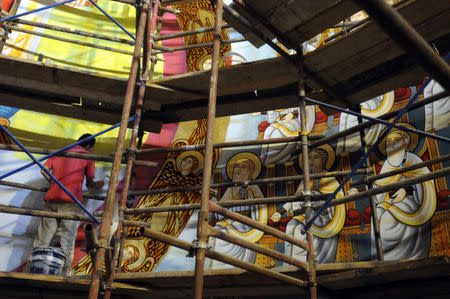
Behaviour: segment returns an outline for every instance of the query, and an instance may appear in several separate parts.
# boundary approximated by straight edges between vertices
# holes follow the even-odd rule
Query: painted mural
[[[423,258],[429,256],[450,255],[449,224],[450,218],[448,180],[444,177],[376,196],[376,214],[379,219],[384,253],[387,260]],[[215,150],[212,183],[248,181],[248,186],[216,189],[211,200],[219,202],[291,195],[305,187],[301,181],[251,184],[252,180],[302,174],[301,157],[297,154],[300,144],[292,143]],[[376,256],[369,198],[325,209],[312,227],[316,258],[318,263],[348,262],[374,260]],[[4,54],[35,60],[44,53],[44,62],[79,68],[109,76],[127,76],[130,60],[122,54],[104,54],[102,50],[85,50],[77,47],[56,52],[57,42],[22,34],[12,34]],[[0,106],[0,121],[27,146],[57,149],[66,145],[86,132],[95,133],[107,126]],[[294,106],[284,109],[217,118],[214,136],[214,143],[298,136],[300,131],[299,109]],[[449,147],[442,142],[393,129],[372,155],[367,165],[373,175],[387,172],[449,154]],[[203,151],[189,151],[184,153],[150,154],[142,158],[158,162],[158,168],[138,168],[135,190],[154,190],[199,185],[202,179]],[[121,270],[127,272],[190,270],[194,268],[194,258],[186,258],[186,252],[147,238],[136,228],[131,227],[127,232]],[[21,271],[28,256],[39,219],[34,217],[2,214],[0,236],[0,271]],[[364,154],[358,133],[311,150],[309,157],[311,171],[317,173],[351,169]],[[282,204],[254,205],[229,209],[303,240],[301,229],[306,220],[298,212],[301,201]],[[144,148],[204,144],[206,134],[206,120],[164,125],[160,133],[147,133],[144,138]],[[197,211],[178,211],[174,212],[133,214],[129,219],[148,223],[152,228],[190,242],[195,239]],[[216,229],[305,261],[305,252],[301,248],[287,244],[277,238],[212,213],[208,222]],[[407,113],[401,120],[402,125],[450,137],[450,98],[448,97]],[[207,1],[175,7],[189,13],[177,18],[169,13],[164,16],[162,32],[169,33],[213,26],[213,11]],[[163,54],[165,63],[158,63],[156,77],[210,68],[211,51],[207,48]],[[307,130],[310,135],[330,135],[359,124],[357,118],[345,113],[327,115],[317,106],[307,106]],[[420,86],[398,88],[361,104],[363,114],[376,117],[403,107]],[[96,24],[76,20],[78,26],[104,27],[115,35],[124,37],[83,1],[77,1],[70,7],[41,14],[29,19],[59,23],[75,10],[87,18],[95,14]],[[136,198],[132,205],[139,208],[199,202],[200,193],[196,191],[157,193]],[[221,47],[222,66],[273,57],[273,51],[257,50],[245,42]],[[211,237],[208,244],[216,251],[265,267],[281,266],[282,262]],[[0,204],[5,205],[39,209],[43,204],[43,193],[0,186]],[[447,161],[376,181],[370,186],[374,188],[416,177],[450,166]],[[90,257],[80,250],[86,245],[82,231],[77,234],[77,246],[73,267],[76,274],[85,274],[91,271]],[[0,170],[3,174],[29,161],[24,154],[0,150]],[[310,181],[313,193],[326,195],[334,192],[344,177],[329,177]],[[105,0],[98,2],[120,15],[119,20],[128,28],[133,28],[134,13],[119,3]],[[25,174],[12,176],[11,181],[41,186],[46,185],[37,168],[30,168]],[[213,34],[203,34],[184,39],[165,41],[163,46],[177,46],[211,41]],[[115,131],[96,140],[99,146],[95,153],[109,155],[114,149]],[[326,38],[340,31],[334,28],[303,44],[305,53],[323,45]],[[365,144],[372,146],[385,128],[380,124],[365,130]],[[419,98],[427,97],[442,91],[440,85],[432,81]],[[107,178],[111,164],[96,162],[97,176]],[[358,192],[349,182],[336,197],[341,197]],[[31,0],[23,0],[19,12],[39,6]],[[89,211],[101,210],[101,201],[88,200]],[[206,266],[213,269],[229,266],[207,259]],[[0,133],[0,143],[11,144],[11,139]],[[237,34],[231,30],[221,34],[224,40]],[[358,20],[365,17],[361,12],[350,20]],[[352,181],[361,179],[363,175],[356,175]]]

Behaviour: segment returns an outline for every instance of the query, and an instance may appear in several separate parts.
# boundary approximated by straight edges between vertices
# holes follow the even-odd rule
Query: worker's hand
[[[271,216],[271,220],[275,222],[279,222],[281,219],[281,214],[277,212],[276,212]]]
[[[97,189],[99,189],[103,187],[104,185],[104,181],[102,180],[98,180],[100,181],[94,181],[93,183],[93,187]]]

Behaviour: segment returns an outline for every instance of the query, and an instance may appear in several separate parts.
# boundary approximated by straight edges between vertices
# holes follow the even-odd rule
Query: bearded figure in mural
[[[393,106],[395,97],[394,91],[393,91],[369,100],[361,104],[361,113],[371,117],[378,117],[390,111]],[[361,149],[361,141],[359,133],[355,133],[338,140],[336,152],[339,154],[343,152],[354,152]],[[356,116],[341,112],[339,124],[339,131],[342,131],[358,125],[358,119]],[[383,127],[380,123],[365,130],[365,143],[370,146],[375,143]]]
[[[338,244],[338,234],[341,230],[345,222],[346,212],[345,203],[340,205],[329,207],[315,220],[310,230],[313,235],[313,243],[315,251],[315,258],[318,263],[331,263],[335,261]],[[334,164],[335,156],[334,150],[331,146],[326,144],[313,149],[309,153],[309,165],[311,173],[322,173],[330,168]],[[311,189],[313,194],[332,194],[339,186],[339,182],[333,177],[328,177],[315,180],[311,180]],[[306,241],[306,234],[302,234],[301,231],[306,223],[304,215],[299,215],[293,217],[288,223],[286,229],[286,233],[302,241]],[[271,220],[275,222],[279,222],[283,213],[295,214],[294,211],[301,208],[301,202],[292,202],[284,204],[282,208],[272,215]],[[285,254],[306,262],[306,251],[302,248],[285,242]],[[303,181],[298,188],[297,193],[304,190]],[[336,196],[336,199],[344,196],[342,189]],[[300,154],[299,159],[299,165],[302,165],[302,158]],[[352,189],[349,193],[357,192]]]
[[[124,255],[123,259],[122,270],[126,272],[146,272],[154,270],[160,262],[167,251],[169,245],[143,236],[142,237],[140,228],[132,227],[128,231],[128,237],[124,244]],[[149,190],[153,190],[188,187],[201,185],[201,175],[199,175],[203,167],[203,157],[199,152],[191,151],[181,153],[176,159],[170,159],[166,160],[156,179]],[[171,212],[153,213],[145,213],[130,217],[130,220],[135,221],[150,223],[152,229],[167,234],[177,237],[181,230],[187,223],[193,211],[169,211]],[[135,208],[160,207],[174,205],[179,205],[199,202],[201,194],[197,191],[185,191],[183,192],[154,194],[143,196],[139,201]]]
[[[265,128],[262,139],[270,139],[290,137],[297,137],[301,129],[299,115],[299,108],[291,108],[289,109],[283,109],[271,111],[267,111],[266,116],[267,124],[267,128]],[[261,159],[264,165],[279,163],[293,160],[293,152],[299,148],[298,142],[290,142],[292,143],[280,144],[268,144],[262,146],[261,155]],[[306,124],[307,122],[307,131],[311,133],[315,120],[315,109],[313,105],[306,107],[307,115]]]
[[[229,178],[234,182],[247,182],[257,178],[261,170],[261,163],[258,157],[250,152],[236,154],[228,161],[226,170]],[[253,243],[257,243],[262,237],[264,233],[249,226],[227,218],[219,214],[213,216],[218,220],[214,228],[221,231]],[[220,239],[210,237],[209,244],[214,251],[229,255],[240,260],[251,263],[255,263],[256,256],[256,252],[239,246]],[[236,186],[227,188],[220,201],[244,200],[264,197],[260,189],[257,185],[250,185],[246,187]],[[245,215],[262,224],[266,224],[268,219],[267,205],[253,205],[251,206],[239,206],[229,208],[231,211]],[[206,267],[211,268],[227,268],[231,266],[215,260],[208,259],[206,263]]]
[[[406,188],[401,188],[397,191],[384,193],[376,195],[376,214],[379,221],[382,246],[385,260],[416,259],[427,257],[430,248],[431,234],[431,228],[430,219],[436,210],[436,194],[434,181],[430,180],[422,183],[418,183]],[[412,152],[418,144],[418,135],[394,128],[379,145],[380,152],[386,155],[386,159],[381,169],[380,174],[410,166],[422,162],[422,159]],[[422,176],[430,172],[427,166],[375,181],[374,188],[401,182],[406,179]],[[376,258],[375,246],[372,246],[371,257]],[[403,123],[403,126],[414,128],[411,124]],[[372,229],[372,244],[375,244],[374,234]]]

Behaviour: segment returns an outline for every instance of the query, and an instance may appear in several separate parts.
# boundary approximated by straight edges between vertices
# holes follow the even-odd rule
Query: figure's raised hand
[[[393,198],[392,202],[395,203],[401,202],[405,197],[407,192],[406,191],[404,188],[400,188],[397,192],[396,191],[392,197]]]
[[[274,222],[279,222],[281,219],[281,214],[277,212],[276,212],[271,216],[271,220]]]

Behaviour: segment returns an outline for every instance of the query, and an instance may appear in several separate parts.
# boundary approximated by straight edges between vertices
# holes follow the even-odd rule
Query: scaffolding
[[[23,20],[21,16],[73,2],[68,0],[33,11],[16,15],[9,15],[0,19],[6,34],[14,30],[76,44],[133,56],[120,123],[89,138],[93,138],[113,129],[119,128],[114,158],[64,152],[78,143],[57,151],[51,151],[34,148],[26,148],[1,124],[1,129],[18,145],[1,145],[1,149],[24,151],[34,162],[0,177],[0,184],[15,187],[45,192],[46,188],[32,186],[4,181],[6,177],[36,164],[49,174],[89,216],[63,214],[12,207],[0,206],[0,212],[63,219],[81,220],[100,224],[97,239],[93,234],[91,225],[85,228],[88,242],[87,249],[92,258],[93,270],[90,279],[89,298],[98,298],[100,290],[105,298],[110,298],[116,273],[120,272],[123,244],[129,227],[139,227],[145,236],[185,250],[195,257],[195,266],[193,292],[196,299],[202,298],[205,270],[204,266],[206,257],[256,273],[262,274],[295,286],[308,289],[310,298],[317,298],[318,281],[316,271],[321,266],[315,264],[313,236],[309,229],[315,220],[327,207],[370,197],[378,260],[383,264],[383,257],[378,220],[373,196],[414,184],[450,175],[450,167],[423,176],[373,189],[371,185],[375,180],[450,160],[449,155],[379,175],[373,175],[366,160],[392,128],[408,131],[426,137],[449,143],[449,138],[397,125],[404,113],[447,96],[447,91],[416,103],[418,97],[431,79],[427,80],[403,108],[386,114],[378,118],[369,118],[358,111],[345,109],[306,97],[306,78],[310,79],[336,101],[347,103],[338,93],[312,73],[304,64],[303,52],[298,43],[278,30],[245,1],[233,0],[234,7],[225,5],[222,0],[215,0],[215,26],[176,34],[160,35],[162,13],[177,14],[181,12],[164,6],[192,1],[143,1],[138,3],[124,0],[113,0],[135,6],[137,10],[137,21],[136,38],[92,0],[88,0],[133,40],[123,39],[66,28]],[[294,65],[298,73],[296,96],[298,100],[301,129],[298,137],[267,140],[232,142],[213,144],[219,69],[219,49],[221,44],[243,41],[247,39],[221,40],[221,30],[233,26],[223,24],[222,15],[224,11],[235,17],[236,21]],[[206,141],[204,145],[147,149],[140,149],[139,131],[143,115],[144,98],[147,80],[152,79],[155,64],[159,59],[155,54],[213,46],[211,74],[209,86]],[[302,148],[295,154],[301,154],[303,175],[254,180],[249,182],[239,182],[212,184],[213,152],[215,148],[242,147],[254,145],[283,143],[298,142]],[[87,195],[84,196],[105,201],[104,213],[93,215],[42,166],[41,162],[54,155],[112,162],[111,176],[106,197]],[[143,191],[133,191],[136,166],[156,167],[157,163],[138,160],[138,156],[152,152],[201,151],[205,151],[202,184],[197,186]],[[414,55],[421,66],[448,91],[450,72],[449,66],[405,20],[395,9],[381,0],[356,1],[383,30],[403,48]],[[311,149],[354,133],[359,133],[365,154],[352,170],[326,173],[310,173],[308,158]],[[303,231],[306,235],[306,242],[301,240],[228,209],[230,207],[290,202],[299,201],[303,206],[294,213],[305,215],[306,222]],[[209,213],[216,213],[276,237],[307,250],[306,262],[219,231],[208,224]],[[128,216],[143,213],[155,213],[182,210],[199,210],[197,226],[197,239],[192,244],[149,228],[146,223],[128,220]],[[288,196],[238,200],[214,203],[210,199],[212,189],[233,186],[247,187],[253,185],[283,181],[303,181],[304,189]],[[329,136],[309,136],[306,126],[306,103],[311,103],[325,108],[355,115],[359,120],[359,125]],[[299,268],[307,276],[298,278],[255,265],[212,250],[207,243],[210,236],[257,252]],[[188,191],[201,191],[201,203],[149,208],[126,208],[127,199],[142,195]],[[125,51],[19,28],[16,24],[21,24],[126,44],[135,46],[133,53]],[[158,46],[157,41],[212,31],[215,35],[212,42],[173,48]],[[313,195],[310,180],[324,177],[342,177],[343,181],[333,193],[326,195]],[[112,243],[108,243],[116,198],[116,192],[121,164],[126,165],[122,192],[120,196],[119,225]],[[375,144],[370,147],[364,143],[364,129],[376,124],[382,124],[388,127],[378,138]],[[363,174],[365,179],[353,182],[351,186],[365,186],[365,190],[357,193],[336,198],[339,192],[355,174]],[[243,11],[271,34],[271,38],[251,24],[239,11]],[[128,124],[132,122],[132,135],[130,145],[126,146],[125,137]],[[287,47],[295,50],[296,54],[291,55],[273,41],[273,37]],[[366,20],[348,26],[349,31],[366,22]],[[47,154],[38,161],[31,153]],[[136,93],[134,116],[130,116]]]

